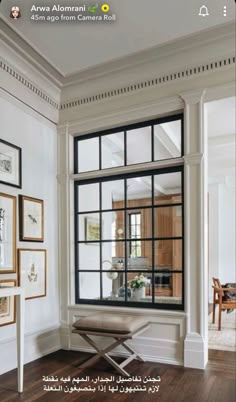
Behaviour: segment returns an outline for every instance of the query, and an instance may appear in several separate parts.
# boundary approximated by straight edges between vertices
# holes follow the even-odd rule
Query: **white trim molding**
[[[186,165],[197,165],[201,164],[203,158],[203,154],[199,153],[192,153],[194,154],[190,154],[183,157],[185,164]]]
[[[163,91],[163,87],[167,87],[191,81],[221,72],[234,72],[235,60],[235,27],[233,23],[226,24],[197,33],[142,51],[73,74],[67,75],[60,71],[25,38],[19,35],[4,17],[0,15],[0,44],[1,52],[5,58],[0,63],[0,68],[42,101],[61,112],[62,117],[61,121],[65,121],[65,112],[71,109],[81,108],[96,103],[102,103],[130,96],[136,96],[140,93],[154,91]],[[123,82],[122,86],[113,83]],[[169,93],[163,97],[171,97]],[[213,52],[209,52],[210,46]]]
[[[65,102],[61,102],[61,110],[63,110],[84,105],[90,104],[101,101],[108,100],[115,97],[135,93],[141,90],[149,89],[151,87],[157,87],[161,85],[171,84],[176,81],[187,79],[194,78],[200,75],[206,74],[230,67],[235,64],[235,56],[232,56],[221,59],[213,61],[200,65],[196,65],[193,67],[186,68],[182,70],[174,71],[171,73],[142,81],[130,84],[122,87],[110,89],[110,90],[94,94],[84,97],[71,99]]]
[[[10,23],[8,19],[1,14],[0,17],[0,41],[4,42],[15,54],[26,62],[31,65],[35,72],[39,72],[42,76],[58,88],[60,88],[62,85],[63,74],[48,60],[40,53],[38,49],[34,48],[33,44],[28,41],[23,35],[19,35]]]
[[[54,108],[58,110],[60,109],[60,104],[52,98],[49,96],[32,82],[28,79],[22,74],[17,71],[15,67],[14,68],[7,63],[2,60],[0,60],[0,68],[11,76],[24,86],[31,91],[45,102],[52,106]]]
[[[113,109],[107,113],[100,113],[93,109],[94,113],[90,117],[84,116],[81,112],[79,119],[67,121],[69,134],[75,136],[105,129],[112,128],[131,123],[135,123],[144,120],[148,120],[156,118],[159,115],[164,116],[182,111],[184,107],[184,103],[179,96],[163,97],[164,98],[147,101],[143,101],[139,104],[137,100],[126,106],[124,104],[127,99],[126,95],[125,99],[121,99],[121,103],[118,108]],[[65,123],[62,122],[58,127],[61,128],[65,127]],[[69,110],[63,111],[68,118]],[[73,112],[78,116],[78,113],[75,107]],[[102,103],[103,110],[106,106]],[[61,110],[60,114],[64,113]]]
[[[188,367],[204,369],[208,358],[207,315],[208,311],[207,294],[207,260],[206,256],[207,250],[207,234],[205,228],[207,223],[207,138],[204,125],[204,102],[205,88],[201,91],[190,91],[182,94],[181,96],[185,101],[185,211],[185,303],[187,315],[186,324],[186,335],[184,343],[184,365]]]
[[[206,362],[207,362],[204,356],[206,356],[208,352],[208,346],[207,344],[201,336],[197,333],[188,333],[185,339],[184,344],[184,366],[187,367],[201,369],[205,368]]]
[[[156,311],[152,309],[145,309],[145,316],[151,327],[140,336],[129,342],[147,361],[154,362],[159,362],[169,364],[183,365],[183,344],[185,333],[185,313],[172,311]],[[94,353],[94,350],[87,345],[77,334],[72,334],[72,326],[75,321],[92,313],[110,311],[114,314],[120,314],[127,315],[131,314],[137,316],[143,316],[143,310],[139,309],[104,306],[74,306],[68,306],[69,316],[69,322],[66,326],[65,321],[61,329],[62,349]],[[121,347],[116,350],[114,355],[125,356],[127,355]],[[102,338],[98,341],[103,345],[106,343],[107,339]]]

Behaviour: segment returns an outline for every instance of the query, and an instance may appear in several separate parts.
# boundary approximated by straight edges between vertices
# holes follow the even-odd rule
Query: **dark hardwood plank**
[[[98,377],[107,377],[114,376],[115,380],[119,378],[119,374],[106,361],[101,359],[93,366],[83,370],[79,368],[80,364],[88,359],[91,354],[72,351],[65,351],[61,350],[26,365],[25,370],[24,393],[20,396],[16,391],[17,387],[16,374],[16,369],[10,372],[0,376],[0,402],[15,402],[19,401],[30,402],[36,401],[39,402],[66,402],[68,401],[93,402],[143,402],[145,399],[151,402],[157,401],[164,402],[230,402],[235,400],[236,391],[235,386],[236,364],[236,353],[209,350],[209,362],[205,370],[190,369],[179,366],[175,366],[148,362],[142,363],[138,361],[132,361],[128,367],[131,376],[140,376],[161,377],[159,392],[154,394],[150,393],[138,392],[130,394],[125,393],[95,392],[81,393],[48,392],[43,389],[43,384],[42,377],[45,376],[69,377],[73,378],[90,376],[89,385],[94,386],[92,379]],[[130,382],[125,384],[133,386]],[[118,358],[119,361],[123,360]]]

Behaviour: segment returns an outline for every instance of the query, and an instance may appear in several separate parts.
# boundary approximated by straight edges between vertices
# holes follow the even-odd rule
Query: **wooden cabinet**
[[[166,240],[155,240],[154,265],[157,275],[159,270],[166,270],[166,273],[171,273],[172,270],[182,270],[182,240],[176,240],[168,239],[168,237],[182,237],[182,211],[181,206],[165,207],[164,204],[171,204],[181,202],[181,195],[170,195],[172,196],[155,197],[154,218],[154,237],[167,238]],[[128,201],[128,213],[137,212],[141,213],[141,237],[144,239],[152,238],[152,208],[143,208],[132,210],[133,207],[144,206],[150,206],[150,199],[137,199]],[[175,296],[180,297],[182,294],[182,273],[173,273],[170,277],[169,287],[160,285],[156,279],[155,283],[155,295],[166,296]],[[152,241],[142,241],[141,248],[142,256],[146,258],[146,268],[152,267]],[[125,238],[124,218],[124,211],[116,211],[116,228],[124,228],[124,234],[123,238]],[[116,247],[116,257],[124,257],[124,246],[117,242]],[[113,208],[120,208],[119,202],[113,202]],[[128,280],[133,278],[134,274],[129,273]],[[146,294],[149,295],[151,287],[146,289]]]

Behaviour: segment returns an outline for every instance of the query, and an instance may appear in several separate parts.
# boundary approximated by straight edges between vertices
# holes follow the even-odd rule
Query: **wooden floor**
[[[52,376],[61,380],[69,376],[71,378],[79,378],[89,376],[90,382],[85,383],[94,387],[94,382],[91,380],[98,377],[103,378],[110,378],[114,375],[114,382],[107,385],[116,385],[119,378],[114,369],[105,361],[101,359],[91,368],[84,370],[78,369],[78,365],[89,357],[90,354],[71,351],[63,351],[61,350],[26,365],[25,372],[24,393],[20,395],[16,392],[16,369],[10,372],[0,376],[0,402],[20,401],[29,402],[33,401],[52,402],[72,401],[91,402],[107,402],[132,401],[139,402],[143,401],[178,402],[234,402],[236,393],[235,384],[235,374],[236,369],[235,360],[235,353],[219,351],[209,351],[209,361],[206,370],[189,369],[178,366],[146,362],[144,363],[136,361],[131,362],[128,367],[131,376],[140,376],[142,378],[156,378],[160,376],[159,390],[157,393],[147,392],[124,393],[114,392],[77,392],[68,393],[63,391],[55,392],[43,390],[43,385],[48,384],[43,381],[43,376]],[[64,382],[64,385],[68,385],[68,390],[71,385]],[[132,386],[132,383],[125,383],[125,387],[128,384]],[[76,385],[78,388],[82,383]]]

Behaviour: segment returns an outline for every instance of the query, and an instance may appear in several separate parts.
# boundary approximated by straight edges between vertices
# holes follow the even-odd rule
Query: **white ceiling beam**
[[[167,132],[159,125],[160,126],[155,126],[155,129],[154,136],[157,140],[161,142],[161,143],[166,149],[170,155],[172,157],[176,157],[180,155],[180,149]]]

